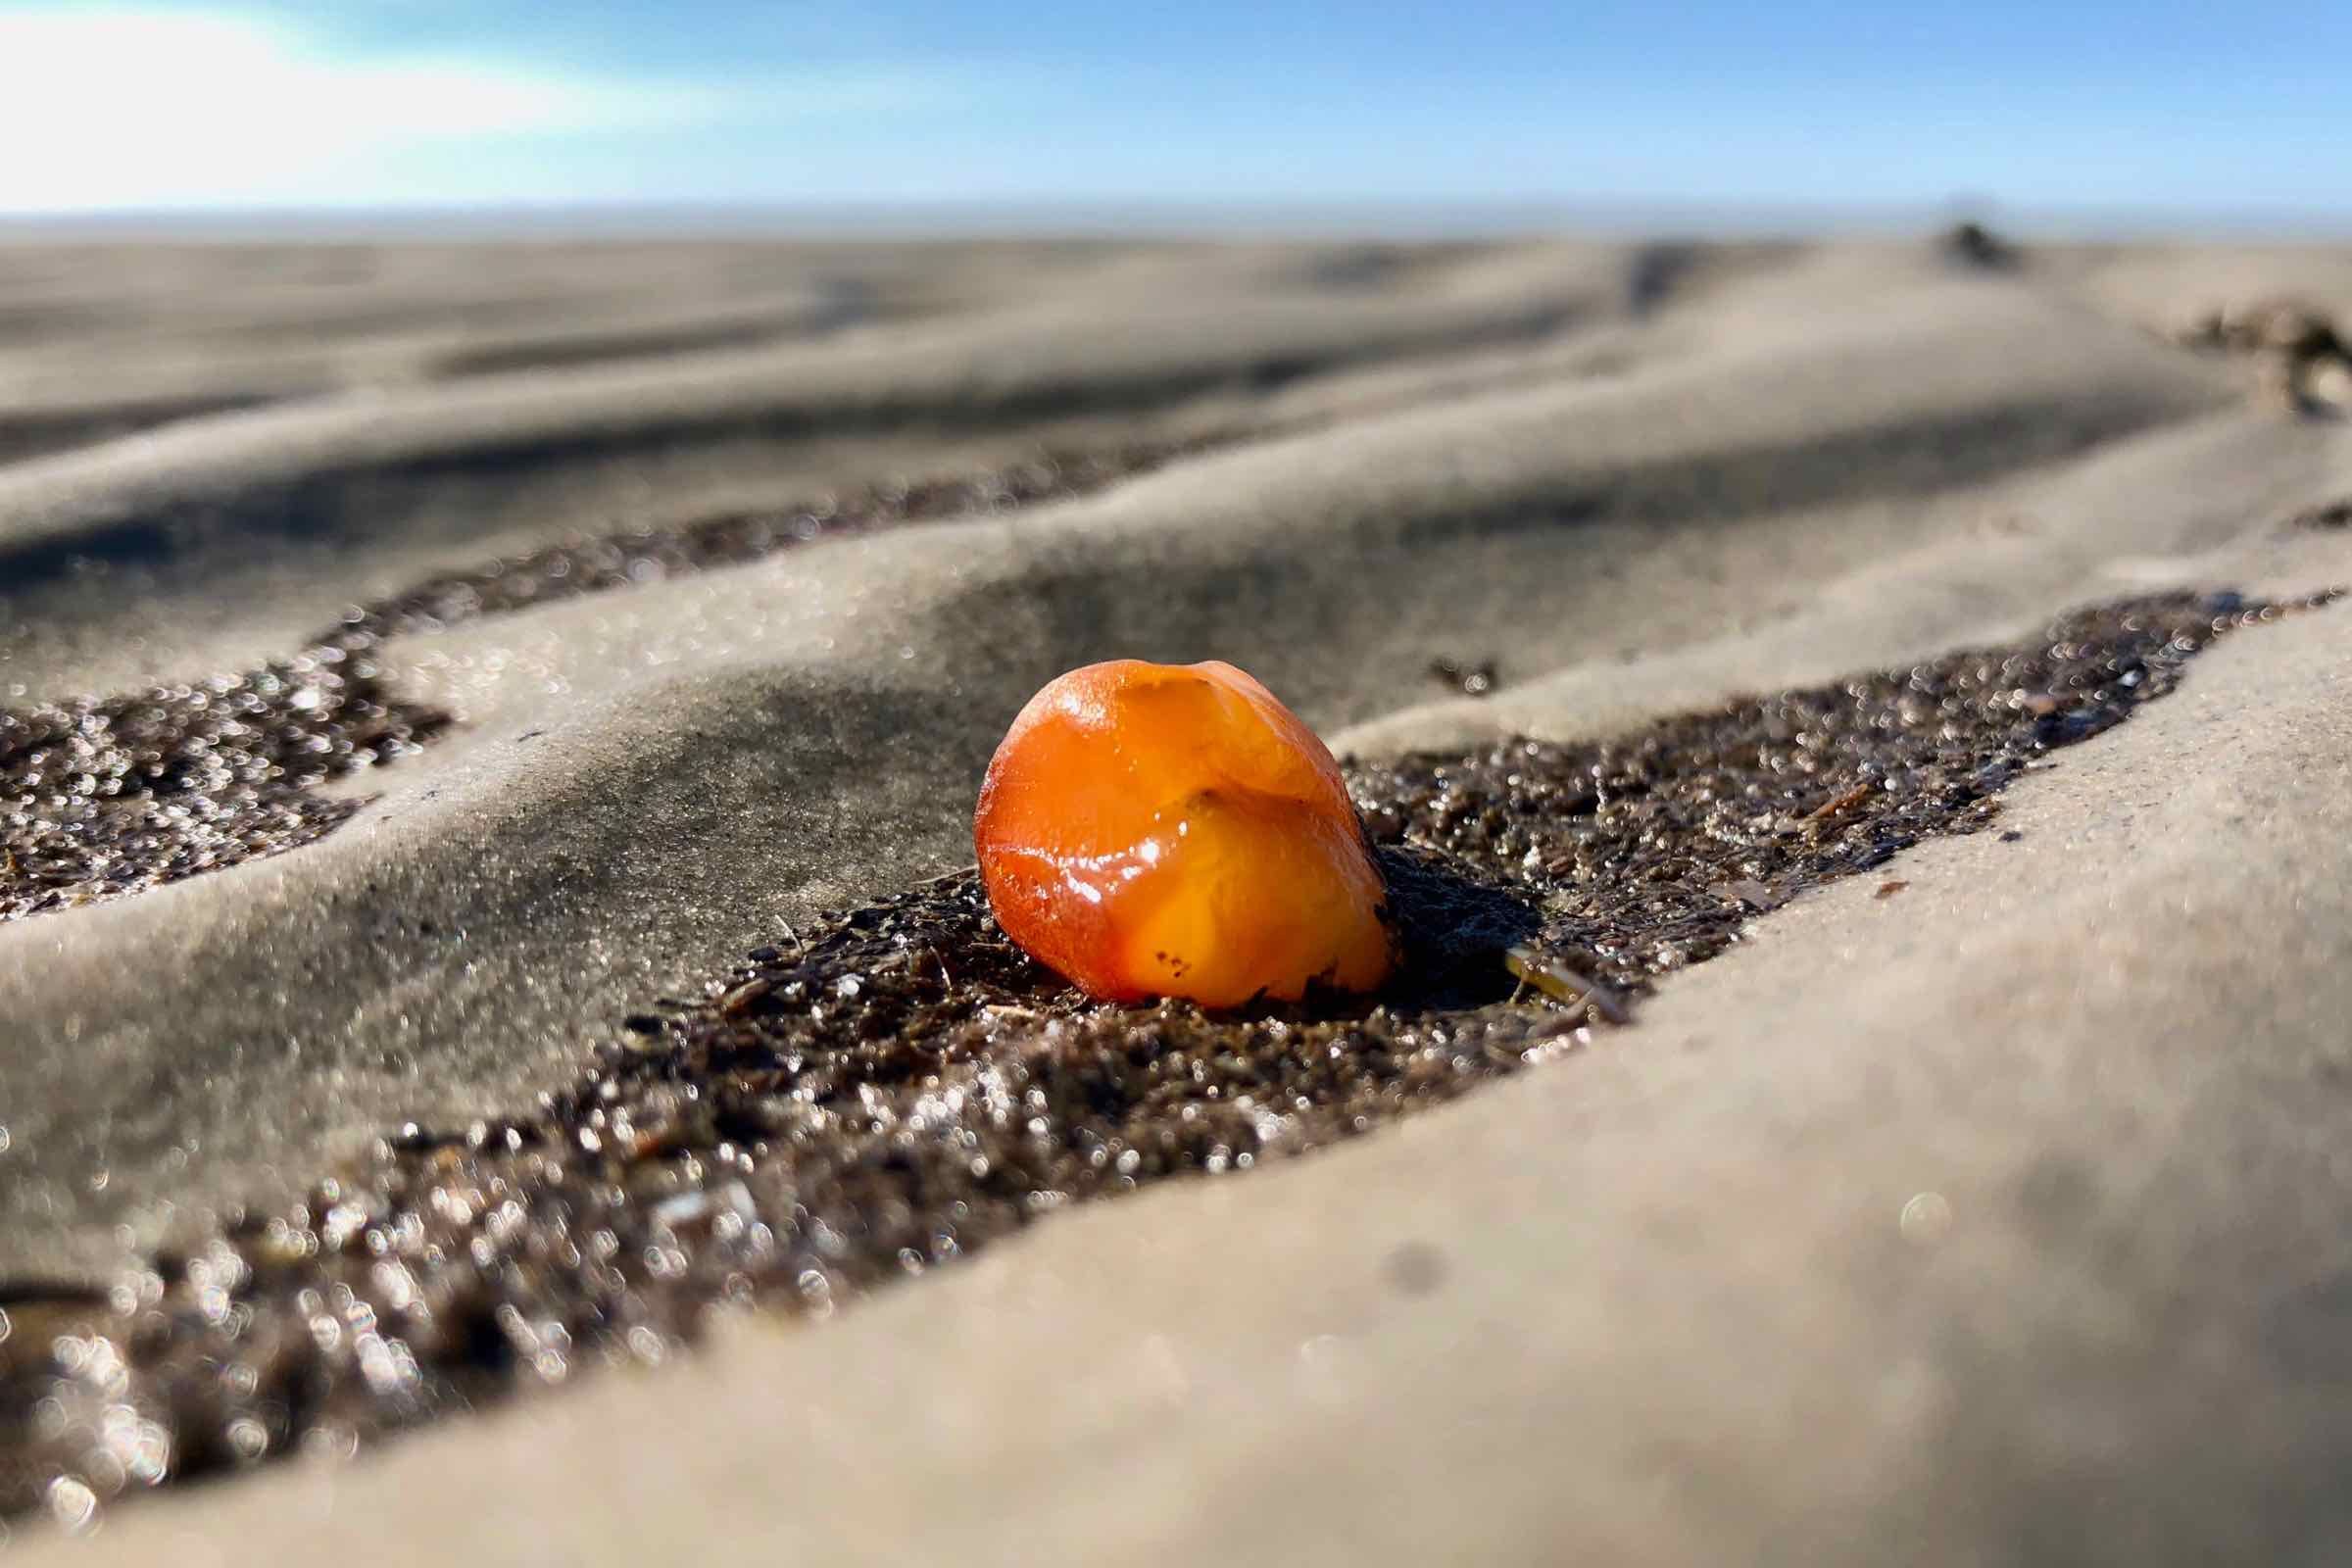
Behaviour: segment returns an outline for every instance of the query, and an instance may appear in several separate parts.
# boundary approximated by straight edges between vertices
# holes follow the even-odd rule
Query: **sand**
[[[629,1014],[721,973],[782,927],[962,864],[976,770],[1019,699],[1061,666],[1117,652],[1244,662],[1347,749],[1379,757],[1524,732],[1569,742],[1747,691],[1822,681],[2020,634],[2065,607],[2175,587],[2296,594],[2352,581],[2352,540],[2290,519],[2352,489],[2344,424],[2264,406],[2252,368],[2162,341],[2167,312],[2286,288],[2352,307],[2352,258],[2317,250],[2029,250],[2015,269],[1974,270],[1912,241],[1734,248],[1523,241],[1418,251],[1360,246],[545,247],[499,251],[1,252],[14,305],[0,365],[42,447],[0,468],[0,679],[19,701],[190,677],[290,652],[350,604],[569,536],[774,506],[873,479],[985,470],[1043,444],[1201,441],[1199,454],[1083,498],[886,531],[384,643],[391,687],[460,720],[421,754],[335,788],[378,797],[318,843],[125,899],[0,925],[1,1277],[97,1277],[240,1199],[272,1205],[407,1119],[459,1127],[564,1084]],[[738,1328],[678,1370],[615,1377],[418,1437],[349,1471],[306,1466],[111,1512],[100,1549],[450,1550],[613,1561],[686,1540],[798,1537],[811,1555],[1127,1556],[1182,1562],[1242,1539],[1294,1557],[1507,1555],[1506,1547],[1651,1557],[2324,1556],[2341,1538],[2341,1212],[2345,612],[2233,634],[2170,697],[2009,789],[1998,834],[1923,844],[1887,866],[1897,897],[1851,879],[1758,917],[1735,953],[1673,977],[1590,1049],[1312,1160],[1081,1209],[818,1326]],[[1427,673],[1433,658],[1498,661],[1495,696],[1450,697]],[[145,320],[136,359],[85,323]]]

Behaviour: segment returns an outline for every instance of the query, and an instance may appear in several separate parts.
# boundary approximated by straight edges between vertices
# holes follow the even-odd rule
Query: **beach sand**
[[[2352,423],[2279,404],[2258,360],[2172,342],[2185,313],[2292,293],[2352,318],[2352,252],[2308,247],[2037,246],[1986,268],[1921,238],[1826,242],[656,244],[0,247],[0,684],[8,708],[192,682],[327,646],[418,726],[414,752],[322,784],[226,867],[0,923],[0,1311],[65,1324],[78,1287],[184,1290],[135,1260],[286,1211],[408,1125],[480,1143],[643,1038],[744,980],[745,956],[966,863],[977,775],[1012,711],[1053,673],[1099,657],[1227,658],[1259,675],[1376,781],[1389,759],[1626,735],[1660,717],[2036,639],[2063,611],[2175,593],[2301,598],[2352,583]],[[1989,832],[1855,828],[1846,861],[1757,898],[1738,943],[1627,971],[1635,1022],[1558,1038],[1530,1070],[1417,1099],[1342,1148],[1058,1212],[949,1268],[816,1312],[731,1314],[687,1354],[659,1334],[590,1379],[384,1445],[119,1507],[78,1554],[614,1561],[747,1540],[826,1559],[1282,1556],[1293,1560],[2326,1558],[2346,1544],[2347,1192],[2352,610],[2330,606],[2232,630],[2180,668],[2179,690],[2001,778]],[[1463,995],[1443,1003],[1533,1024],[1548,1004]],[[1496,667],[1492,695],[1449,690],[1432,663]],[[44,1373],[25,1334],[0,1343],[20,1390]],[[0,1454],[53,1444],[0,1408]],[[17,1520],[28,1561],[57,1527]]]

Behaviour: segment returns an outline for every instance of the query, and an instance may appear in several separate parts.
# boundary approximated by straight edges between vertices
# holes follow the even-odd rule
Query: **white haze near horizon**
[[[123,5],[0,5],[0,215],[91,215],[117,212],[354,207],[515,198],[512,172],[535,146],[576,137],[695,128],[756,110],[760,115],[877,112],[919,99],[927,88],[918,78],[883,71],[799,78],[766,73],[755,93],[746,86],[584,75],[425,53],[400,58],[338,58],[285,19]],[[491,168],[487,186],[468,188],[467,166]]]

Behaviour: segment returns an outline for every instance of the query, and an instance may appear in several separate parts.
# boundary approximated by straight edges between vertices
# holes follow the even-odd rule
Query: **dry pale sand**
[[[925,523],[391,641],[394,688],[462,719],[421,755],[336,788],[376,799],[321,842],[124,899],[0,924],[0,1278],[94,1276],[242,1199],[271,1203],[405,1118],[459,1125],[558,1084],[625,1015],[809,915],[965,862],[977,771],[1019,700],[1056,670],[1109,654],[1235,660],[1267,679],[1343,749],[1378,755],[1517,732],[1572,739],[1731,695],[1908,662],[2094,601],[2175,586],[2294,593],[2352,583],[2352,533],[2288,520],[2352,491],[2352,422],[2263,406],[2246,364],[2179,350],[2151,330],[2182,308],[2292,290],[2352,318],[2352,252],[2193,248],[2031,249],[2015,269],[1974,270],[1918,242],[1717,247],[1568,241],[1507,244],[0,248],[0,687],[10,702],[180,680],[291,651],[349,604],[567,536],[798,502],[813,490],[1143,437],[1222,444],[1091,495],[995,517]],[[54,1556],[620,1562],[722,1546],[825,1560],[2337,1560],[2352,1547],[2352,1250],[2341,1219],[2352,1197],[2352,611],[2233,634],[2170,697],[2010,790],[2000,835],[1932,842],[1890,867],[1900,898],[1852,879],[1758,919],[1739,952],[1680,976],[1590,1051],[1324,1156],[1087,1209],[824,1324],[742,1328],[690,1361],[447,1426],[348,1469],[308,1463],[126,1509]],[[1497,696],[1449,698],[1426,673],[1435,657],[1500,661]]]

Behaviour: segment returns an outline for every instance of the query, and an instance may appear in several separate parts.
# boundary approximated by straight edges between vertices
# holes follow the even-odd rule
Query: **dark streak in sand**
[[[447,724],[447,715],[400,700],[384,689],[373,655],[387,637],[435,631],[481,616],[764,558],[800,544],[906,523],[983,514],[1090,493],[1201,448],[1200,442],[1131,444],[1092,453],[1052,452],[980,475],[878,485],[787,508],[722,515],[681,527],[621,532],[433,578],[399,596],[355,609],[299,654],[257,670],[119,696],[0,710],[0,922],[114,897],[310,843],[347,820],[365,803],[312,795],[312,787],[414,750]]]
[[[951,874],[761,949],[692,1001],[630,1014],[575,1083],[514,1115],[449,1131],[405,1127],[289,1211],[255,1214],[122,1279],[106,1297],[0,1293],[17,1332],[0,1338],[0,1512],[70,1511],[165,1480],[229,1470],[308,1447],[343,1452],[400,1429],[613,1362],[659,1359],[698,1337],[710,1314],[753,1307],[812,1312],[943,1264],[1063,1205],[1180,1176],[1233,1172],[1336,1143],[1577,1048],[1591,1038],[1588,1006],[1518,999],[1504,951],[1532,952],[1629,998],[1738,942],[1751,909],[1882,863],[1921,838],[1983,826],[1999,791],[2047,752],[2098,734],[2176,686],[2188,660],[2216,636],[2300,608],[2179,594],[2076,612],[2036,639],[1668,719],[1593,745],[1524,742],[1349,768],[1350,786],[1381,853],[1409,956],[1390,995],[1214,1017],[1183,1003],[1115,1007],[1075,995],[1003,939],[970,871]],[[1435,1289],[1443,1274],[1429,1258],[1392,1265],[1402,1289]]]

